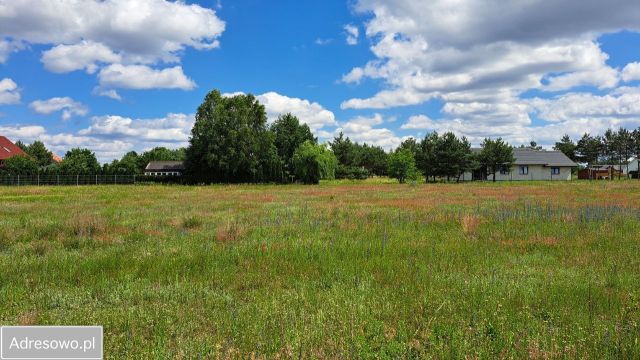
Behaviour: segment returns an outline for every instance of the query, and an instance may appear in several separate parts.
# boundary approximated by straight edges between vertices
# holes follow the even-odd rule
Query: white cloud
[[[90,73],[94,73],[97,69],[99,63],[117,63],[122,61],[122,57],[114,52],[106,46],[102,44],[88,41],[84,41],[73,45],[58,45],[49,50],[43,52],[42,61],[48,70],[57,73],[64,73],[83,69]]]
[[[380,146],[387,150],[390,150],[396,147],[402,142],[403,138],[398,137],[393,131],[387,128],[379,128],[375,126],[382,125],[385,121],[381,114],[375,114],[371,117],[359,116],[354,118],[344,123],[340,124],[340,126],[335,132],[335,134],[342,132],[353,141],[361,143],[366,143],[370,145]]]
[[[194,121],[194,116],[192,115],[170,113],[166,117],[157,119],[133,119],[126,117],[113,115],[101,116],[92,118],[92,123],[90,127],[79,131],[79,135],[88,136],[123,139],[130,139],[131,141],[152,142],[178,143],[185,144],[188,140]]]
[[[5,79],[0,80],[0,104],[14,104],[19,103],[21,98],[19,89],[16,83],[12,79],[8,78],[3,78]]]
[[[105,88],[149,89],[157,88],[190,90],[196,87],[195,82],[184,74],[181,66],[156,70],[144,65],[130,65],[112,64],[102,69],[98,74],[98,78],[101,86]]]
[[[93,93],[95,95],[102,96],[111,98],[112,99],[120,101],[122,100],[122,98],[116,90],[112,89],[102,89],[99,87],[95,87]]]
[[[346,43],[353,46],[358,44],[359,33],[359,29],[356,25],[348,24],[344,26],[344,29],[346,33]]]
[[[225,23],[218,18],[214,10],[180,1],[148,0],[77,0],[63,1],[14,0],[5,2],[0,5],[0,36],[26,41],[33,44],[61,44],[74,45],[85,41],[102,44],[117,53],[122,53],[128,60],[137,62],[176,61],[181,51],[188,47],[199,49],[210,49],[218,46],[218,38],[225,29]]]
[[[620,80],[619,71],[607,65],[608,55],[601,50],[597,40],[599,34],[624,29],[640,29],[635,19],[640,13],[640,3],[617,0],[613,3],[590,0],[508,2],[488,0],[439,0],[420,2],[409,0],[359,0],[356,4],[356,11],[373,14],[372,19],[366,23],[366,34],[373,42],[371,50],[376,58],[363,66],[356,67],[343,76],[343,81],[357,83],[364,78],[382,79],[387,87],[369,98],[348,100],[342,103],[342,108],[382,108],[418,104],[433,98],[445,100],[451,96],[464,97],[471,101],[480,101],[475,96],[490,93],[511,94],[510,102],[516,101],[518,95],[530,89],[540,89],[546,91],[562,91],[578,86],[593,86],[603,89],[615,88]]]
[[[273,122],[281,115],[290,113],[297,117],[303,123],[308,125],[313,132],[318,133],[318,130],[327,126],[333,126],[337,124],[334,113],[326,109],[318,103],[303,99],[297,98],[293,98],[273,92],[269,92],[255,97],[265,108],[269,123]],[[232,97],[238,95],[244,95],[244,92],[234,92],[230,93],[223,93],[222,96],[227,97]]]
[[[291,113],[300,119],[301,122],[306,124],[314,131],[327,126],[332,126],[336,124],[335,115],[330,111],[321,106],[319,103],[303,99],[289,97],[273,92],[269,92],[264,94],[257,96],[258,101],[264,106],[270,122],[273,122],[279,116],[287,113]]]
[[[318,38],[315,40],[315,44],[321,46],[323,46],[331,44],[333,41],[334,40],[329,38],[329,39]]]
[[[62,120],[69,120],[73,115],[84,116],[88,113],[88,108],[80,102],[75,101],[69,97],[55,97],[47,100],[37,100],[32,102],[29,107],[39,114],[48,115],[62,110]]]
[[[414,129],[425,130],[432,129],[436,126],[432,119],[425,115],[416,115],[409,118],[408,122],[402,125],[400,129]]]
[[[218,39],[225,30],[225,23],[218,18],[214,10],[195,4],[187,4],[182,1],[148,0],[75,0],[63,1],[14,0],[0,3],[0,63],[5,62],[10,52],[16,50],[24,44],[53,45],[50,49],[43,52],[41,60],[48,71],[63,73],[80,70],[95,74],[102,66],[113,64],[102,69],[104,81],[123,87],[139,89],[162,88],[194,89],[195,85],[182,71],[180,66],[163,69],[152,69],[151,65],[162,63],[178,63],[186,48],[206,50],[219,47]],[[156,81],[145,81],[145,85],[140,85],[140,79],[151,76]],[[113,66],[119,66],[121,71],[115,75]]]
[[[632,63],[630,63],[625,66],[622,72],[622,79],[626,82],[637,80],[640,80],[640,63],[636,62]]]

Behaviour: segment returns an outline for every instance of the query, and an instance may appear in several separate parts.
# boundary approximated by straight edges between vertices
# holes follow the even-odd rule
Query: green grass
[[[640,181],[500,184],[468,184],[396,185],[377,179],[366,182],[330,182],[315,186],[196,186],[0,187],[0,324],[104,325],[106,358],[421,358],[640,358]]]

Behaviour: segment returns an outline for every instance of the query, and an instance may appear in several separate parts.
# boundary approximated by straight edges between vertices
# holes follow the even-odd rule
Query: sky
[[[426,133],[451,131],[477,145],[486,137],[501,137],[516,146],[534,141],[549,148],[565,134],[577,139],[586,132],[598,134],[609,128],[640,127],[640,2],[628,0],[436,0],[426,1],[404,0],[212,0],[190,1],[141,0],[0,0],[0,135],[28,143],[39,139],[60,156],[75,146],[92,149],[100,161],[107,162],[131,150],[142,151],[158,146],[173,148],[186,146],[197,108],[207,92],[216,88],[225,94],[253,93],[265,107],[270,122],[288,111],[301,118],[323,143],[342,131],[353,140],[392,149],[408,137],[422,138]]]

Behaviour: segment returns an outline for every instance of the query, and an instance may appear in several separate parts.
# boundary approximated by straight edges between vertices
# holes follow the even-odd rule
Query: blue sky
[[[298,115],[323,141],[342,131],[355,140],[392,148],[409,135],[419,137],[430,131],[452,131],[478,144],[486,136],[501,136],[515,145],[534,140],[548,147],[566,132],[575,138],[586,132],[599,133],[610,127],[640,127],[640,33],[640,5],[627,1],[570,0],[560,3],[548,0],[503,2],[494,0],[439,0],[419,2],[409,0],[289,1],[236,0],[175,2],[160,0],[84,0],[34,5],[35,0],[0,0],[0,133],[14,140],[41,140],[60,155],[72,147],[89,147],[105,162],[129,150],[141,151],[156,146],[178,147],[186,145],[195,110],[208,90],[218,89],[225,93],[253,93],[265,104],[270,120],[287,111]]]

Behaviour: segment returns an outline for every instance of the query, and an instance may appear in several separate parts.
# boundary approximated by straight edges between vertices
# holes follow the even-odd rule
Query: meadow
[[[576,182],[488,183],[402,185],[380,182],[331,182],[317,186],[237,185],[188,187],[151,185],[38,187],[0,187],[0,324],[104,325],[105,358],[121,359],[172,358],[547,358],[640,359],[640,181]]]

